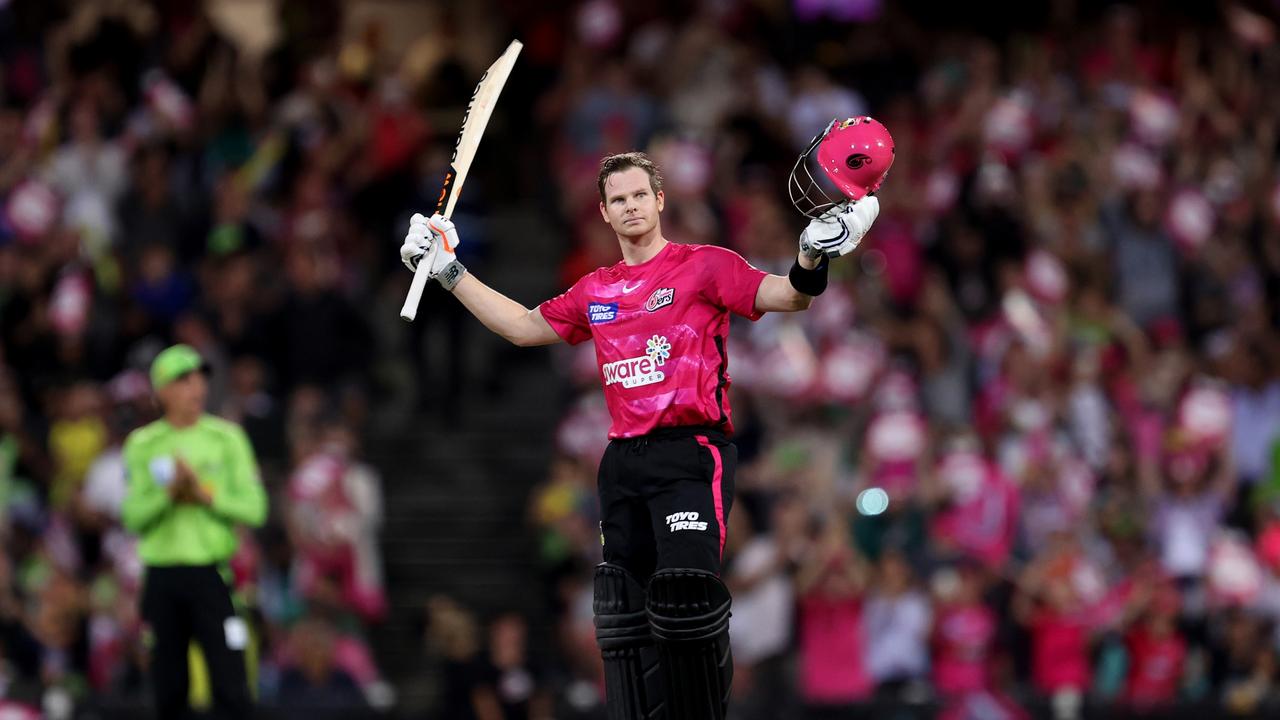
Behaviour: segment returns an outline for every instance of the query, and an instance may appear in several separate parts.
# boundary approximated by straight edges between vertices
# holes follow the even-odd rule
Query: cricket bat
[[[498,98],[512,70],[523,45],[519,40],[511,42],[504,52],[487,70],[474,91],[466,111],[451,161],[451,170],[447,174],[439,196],[436,211],[447,218],[451,216],[478,148],[479,144]],[[400,314],[401,319],[411,322],[415,319],[420,300],[428,279],[428,262],[419,263]]]

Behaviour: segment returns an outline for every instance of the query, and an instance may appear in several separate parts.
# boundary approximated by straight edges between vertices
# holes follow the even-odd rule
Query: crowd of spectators
[[[245,533],[231,566],[240,610],[252,623],[251,671],[258,699],[312,717],[308,708],[386,706],[391,698],[368,641],[368,628],[388,613],[377,534],[383,513],[380,473],[362,460],[375,385],[376,342],[366,306],[379,291],[395,256],[369,240],[396,219],[382,209],[410,197],[389,197],[383,183],[417,163],[424,130],[418,114],[396,114],[395,92],[371,86],[373,69],[332,64],[338,16],[281,5],[282,39],[263,58],[250,58],[211,22],[201,3],[0,3],[0,710],[62,718],[103,698],[146,699],[146,635],[137,610],[142,570],[132,538],[119,525],[126,480],[120,450],[125,434],[159,415],[145,370],[158,350],[177,341],[196,347],[211,368],[210,411],[242,424],[252,441],[272,500],[270,525],[258,534]],[[208,688],[197,661],[191,700],[207,705]]]
[[[803,221],[786,203],[785,177],[799,151],[830,119],[870,112],[892,131],[898,149],[877,225],[858,254],[833,264],[833,285],[808,313],[734,325],[729,357],[740,460],[724,573],[734,593],[735,718],[844,717],[877,703],[938,708],[946,718],[1023,718],[1035,707],[1069,718],[1096,704],[1141,710],[1196,702],[1242,714],[1270,712],[1280,701],[1280,323],[1280,57],[1274,7],[1240,2],[1166,8],[1083,2],[1030,3],[980,23],[964,10],[878,0],[451,2],[403,53],[390,52],[384,27],[344,28],[344,2],[275,3],[278,38],[251,56],[194,3],[120,1],[0,4],[0,710],[55,716],[98,695],[140,693],[146,662],[136,604],[140,567],[117,521],[123,486],[118,446],[126,433],[156,415],[144,372],[155,351],[175,340],[196,346],[214,368],[211,409],[246,426],[273,499],[269,528],[245,539],[234,567],[243,608],[255,617],[258,697],[298,710],[386,702],[366,630],[388,612],[376,541],[382,511],[378,472],[360,459],[372,416],[389,394],[430,398],[383,363],[405,343],[378,326],[371,309],[406,285],[393,250],[407,213],[431,206],[462,109],[433,129],[441,107],[456,106],[509,35],[527,43],[503,106],[524,108],[523,127],[496,117],[506,188],[475,181],[467,192],[525,199],[566,238],[560,284],[617,259],[616,241],[596,213],[595,167],[603,153],[646,148],[665,169],[669,239],[728,245],[765,270],[786,271]],[[528,503],[556,639],[548,652],[528,647],[541,619],[499,614],[482,633],[471,610],[441,596],[430,601],[430,646],[443,660],[441,718],[592,717],[600,715],[600,666],[591,623],[590,568],[599,558],[593,476],[608,424],[589,347],[554,349],[567,392],[555,461]],[[407,354],[424,364],[418,334]]]
[[[801,224],[781,188],[795,156],[828,120],[870,112],[893,132],[897,160],[880,194],[883,213],[858,254],[832,264],[833,285],[808,313],[734,324],[728,351],[740,461],[724,573],[734,596],[735,718],[855,717],[878,702],[934,708],[947,718],[1079,717],[1104,706],[1130,711],[1209,706],[1211,713],[1271,715],[1280,707],[1280,285],[1280,101],[1275,9],[1221,3],[1168,13],[1123,6],[1058,3],[970,30],[951,13],[931,21],[893,2],[796,2],[783,23],[762,4],[706,3],[678,17],[647,16],[626,2],[587,2],[573,19],[579,35],[543,108],[554,138],[555,201],[575,247],[563,267],[563,284],[618,257],[614,239],[595,214],[595,162],[603,152],[645,146],[666,170],[664,233],[675,241],[727,244],[763,269],[786,272]],[[559,458],[529,504],[569,678],[598,684],[601,670],[592,638],[590,568],[600,558],[593,476],[608,425],[589,344],[557,351],[574,399],[558,430]]]

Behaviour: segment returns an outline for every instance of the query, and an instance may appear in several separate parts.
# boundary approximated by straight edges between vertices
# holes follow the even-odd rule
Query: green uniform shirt
[[[252,448],[243,430],[231,422],[206,414],[190,427],[175,428],[162,418],[130,433],[123,447],[128,489],[122,510],[124,526],[141,537],[138,551],[145,566],[200,565],[222,563],[232,555],[237,547],[236,524],[259,526],[265,521],[267,501]],[[176,476],[175,457],[181,457],[193,470],[200,483],[213,498],[210,506],[173,502],[167,488]]]

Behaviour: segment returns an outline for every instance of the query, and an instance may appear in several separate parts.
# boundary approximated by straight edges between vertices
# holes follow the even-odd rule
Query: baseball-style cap
[[[152,363],[150,370],[151,383],[154,389],[158,390],[173,381],[191,372],[198,371],[207,372],[208,368],[197,351],[188,345],[184,344],[177,344],[166,349],[158,354]]]

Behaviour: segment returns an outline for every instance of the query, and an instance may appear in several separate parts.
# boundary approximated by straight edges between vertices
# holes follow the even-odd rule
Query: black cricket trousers
[[[695,427],[660,428],[645,436],[610,441],[600,463],[598,481],[604,561],[622,566],[643,585],[657,569],[694,568],[720,575],[729,513],[732,505],[737,449],[719,429]]]
[[[245,650],[248,640],[247,624],[235,614],[229,587],[215,565],[147,567],[141,604],[143,618],[150,626],[154,639],[150,665],[158,716],[162,720],[175,720],[189,715],[189,645],[193,638],[199,643],[208,668],[215,716],[225,718],[249,718],[252,712],[252,702],[246,675]]]

